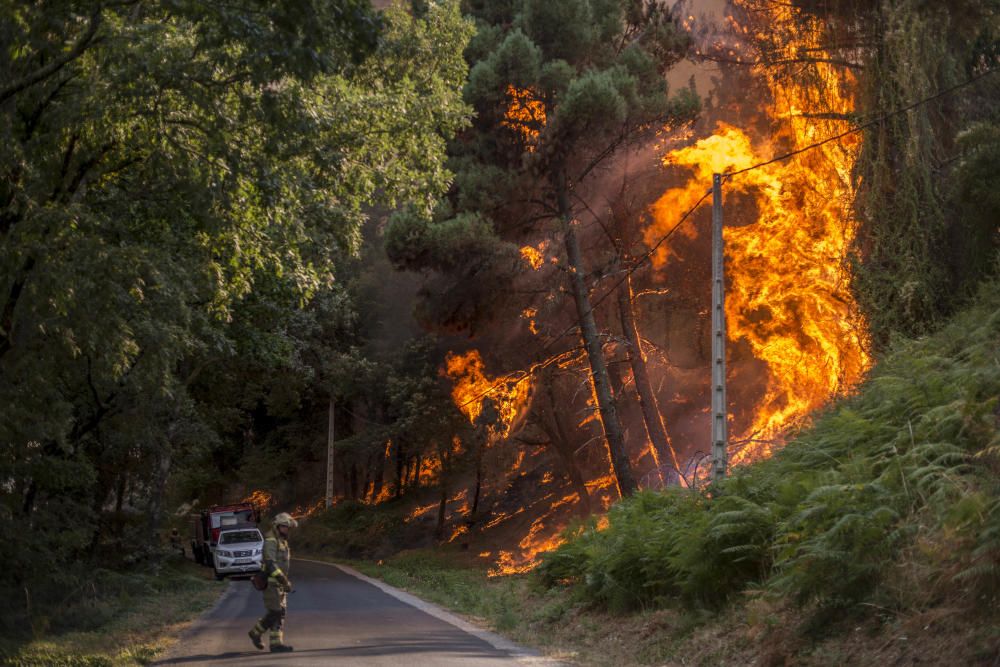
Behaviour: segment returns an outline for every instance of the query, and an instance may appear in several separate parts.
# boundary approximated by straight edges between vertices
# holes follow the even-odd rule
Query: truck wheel
[[[216,580],[219,581],[224,580],[226,576],[224,573],[221,573],[213,567],[214,575]]]

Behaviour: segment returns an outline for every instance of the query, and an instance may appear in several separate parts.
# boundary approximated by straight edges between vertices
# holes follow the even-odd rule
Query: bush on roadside
[[[344,501],[331,508],[319,511],[303,521],[294,538],[294,545],[297,550],[353,559],[378,557],[380,553],[400,535],[404,522],[404,511],[400,504],[391,501],[373,506],[354,501]]]

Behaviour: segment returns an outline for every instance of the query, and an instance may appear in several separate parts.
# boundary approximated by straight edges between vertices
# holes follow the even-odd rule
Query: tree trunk
[[[473,498],[470,510],[469,517],[470,526],[477,521],[482,484],[483,474],[483,449],[482,445],[476,459],[475,482],[473,493]]]
[[[38,488],[37,482],[32,478],[25,495],[22,510],[22,515],[29,520],[33,511]]]
[[[400,438],[396,438],[396,487],[393,491],[393,496],[400,498],[403,494],[403,489],[406,484],[406,473],[409,472],[406,468],[406,452],[403,446],[403,442]]]
[[[629,357],[645,425],[649,439],[652,444],[651,450],[658,468],[663,460],[669,460],[675,471],[679,471],[679,463],[664,426],[649,376],[644,353],[634,317],[631,277],[627,272],[625,279],[619,290],[618,298],[620,318],[624,334],[629,346]]]
[[[376,464],[375,469],[373,488],[373,503],[381,494],[384,483],[385,464],[387,457],[384,453],[379,458]]]
[[[150,536],[157,536],[163,517],[163,501],[171,467],[171,443],[173,439],[171,434],[168,438],[156,463],[156,467],[152,484],[152,491],[148,508],[149,517],[148,530]]]
[[[443,540],[444,536],[444,529],[448,496],[448,489],[443,473],[440,485],[440,495],[435,532],[435,536],[438,541]]]
[[[590,516],[592,509],[588,489],[573,456],[573,448],[556,407],[555,397],[550,383],[546,383],[547,396],[554,428],[550,428],[543,414],[539,422],[561,461],[567,473],[572,487],[577,493],[580,503],[580,511],[583,516]]]
[[[564,172],[559,170],[556,177],[556,187],[560,217],[570,270],[570,283],[576,306],[582,337],[591,368],[591,376],[599,408],[600,418],[607,444],[620,496],[625,497],[633,494],[637,487],[631,469],[618,416],[612,396],[606,363],[586,285],[582,254],[572,221]]]

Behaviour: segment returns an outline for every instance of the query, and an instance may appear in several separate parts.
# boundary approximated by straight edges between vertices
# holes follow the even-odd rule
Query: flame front
[[[728,204],[736,192],[751,196],[756,207],[756,224],[725,228],[727,285],[726,306],[729,340],[746,339],[755,357],[768,363],[767,386],[746,436],[772,438],[788,426],[858,382],[871,363],[862,343],[866,327],[849,290],[846,259],[858,225],[850,212],[854,193],[850,176],[859,148],[859,138],[854,135],[737,175],[723,182]],[[845,131],[844,119],[853,111],[853,75],[824,62],[816,62],[816,78],[806,81],[781,79],[773,67],[755,66],[754,73],[766,83],[770,101],[765,110],[775,131],[769,144],[754,146],[745,132],[720,122],[714,135],[666,155],[666,162],[693,170],[687,186],[667,191],[651,208],[653,222],[645,232],[645,241],[652,246],[676,224],[680,214],[696,205],[711,185],[713,173],[736,172]],[[819,51],[822,26],[812,24],[811,29],[786,33],[789,40],[781,49],[789,55]],[[766,11],[771,25],[808,24],[810,20],[791,5],[763,7],[752,0],[737,2],[758,12]],[[654,255],[654,263],[662,268],[675,251],[665,246]],[[745,450],[743,458],[769,455],[766,448]],[[691,235],[690,224],[679,228]]]

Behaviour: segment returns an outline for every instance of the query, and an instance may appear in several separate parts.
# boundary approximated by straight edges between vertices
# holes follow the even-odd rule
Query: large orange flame
[[[473,424],[483,411],[483,402],[488,398],[493,401],[496,408],[499,423],[496,428],[495,435],[500,438],[507,437],[523,412],[527,404],[531,389],[531,380],[522,372],[490,379],[486,374],[484,363],[478,350],[471,350],[463,354],[449,354],[445,361],[445,374],[454,381],[452,396],[455,403]]]
[[[727,287],[726,309],[729,340],[747,340],[755,357],[768,363],[767,386],[746,437],[775,438],[783,429],[857,383],[871,363],[862,342],[866,326],[849,291],[846,259],[858,225],[851,212],[853,192],[850,176],[859,148],[858,138],[851,136],[727,179],[723,187],[729,204],[736,192],[751,196],[756,206],[756,224],[725,228]],[[755,70],[770,92],[766,112],[774,129],[769,143],[755,145],[742,130],[720,122],[714,135],[668,154],[664,161],[693,171],[686,186],[666,191],[651,209],[653,221],[644,234],[647,242],[654,245],[676,222],[679,214],[693,207],[711,185],[712,174],[739,171],[783,153],[804,147],[845,130],[844,120],[853,110],[853,77],[847,70],[820,61],[812,65],[816,74],[809,82],[780,78],[775,68],[758,65]],[[822,26],[812,24],[811,29],[789,34],[788,54],[815,52],[821,48]],[[790,5],[767,4],[770,20],[776,24],[809,24],[810,19]],[[674,252],[666,246],[657,251],[653,262],[662,268]],[[751,452],[750,457],[769,455],[768,447]],[[740,0],[746,6],[754,0]]]

